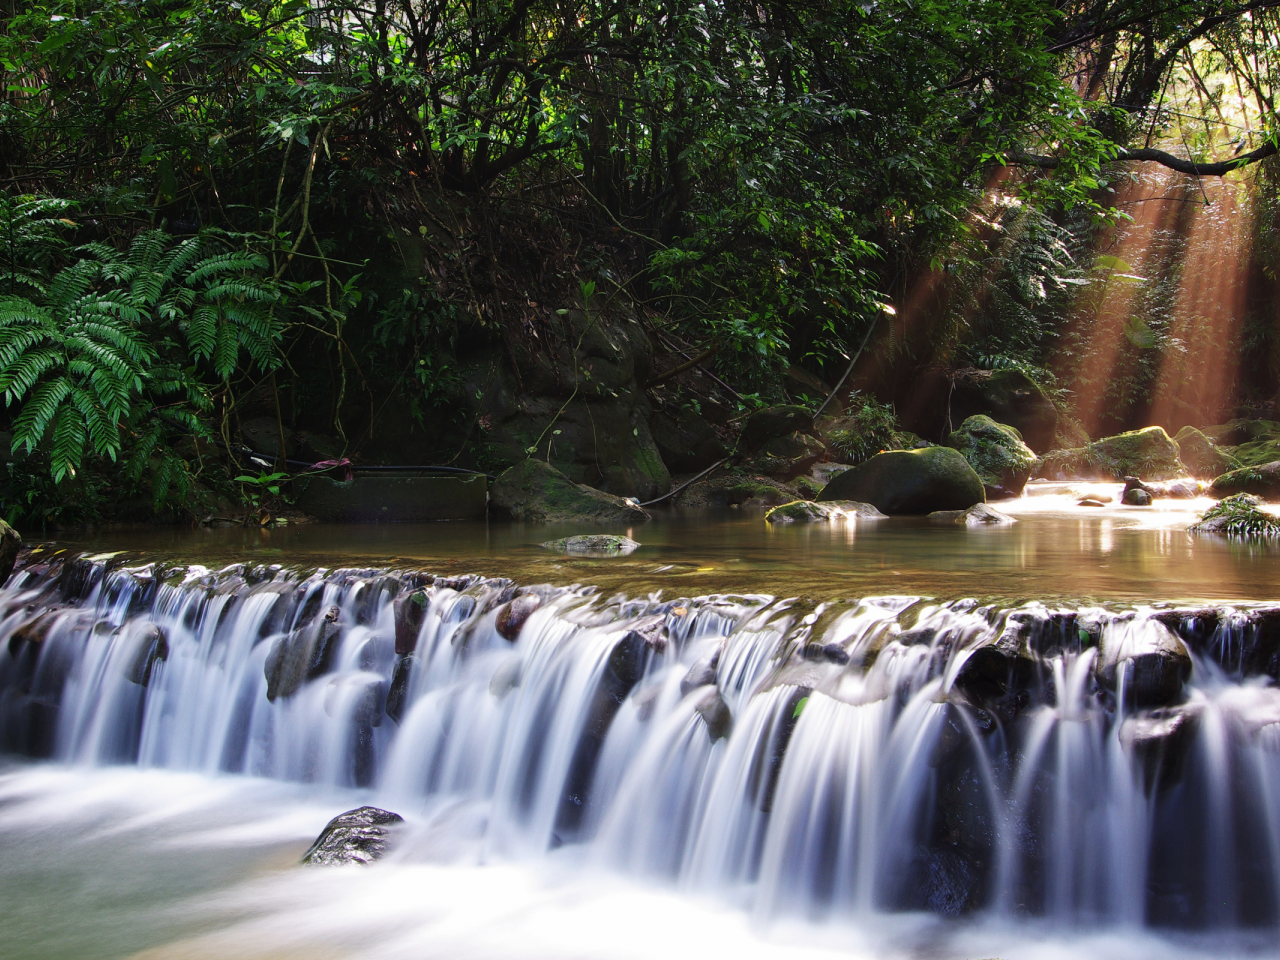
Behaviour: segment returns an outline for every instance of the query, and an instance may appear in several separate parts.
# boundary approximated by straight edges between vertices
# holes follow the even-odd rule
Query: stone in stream
[[[125,672],[126,679],[135,684],[145,687],[149,685],[156,662],[167,660],[169,652],[166,636],[162,628],[149,621],[141,627],[135,636],[136,652],[126,667]]]
[[[980,478],[988,499],[1007,499],[1019,497],[1037,462],[1036,456],[1015,428],[999,423],[984,415],[975,415],[966,419],[956,431],[950,434],[946,445],[961,452]]]
[[[1049,451],[1039,459],[1033,475],[1038,478],[1056,480],[1115,480],[1140,474],[1155,480],[1169,480],[1187,475],[1187,468],[1178,458],[1179,447],[1161,426],[1153,426],[1101,439],[1078,448]]]
[[[1191,675],[1192,660],[1185,643],[1158,619],[1150,618],[1125,625],[1115,625],[1105,633],[1095,672],[1101,685],[1120,694],[1117,688],[1120,675],[1124,675],[1124,699],[1127,704],[1141,708],[1170,706],[1182,701],[1184,685]]]
[[[544,461],[528,459],[510,468],[499,476],[490,489],[490,506],[497,517],[519,521],[538,522],[574,522],[633,523],[648,520],[650,516],[634,502],[572,481],[557,469]]]
[[[1017,522],[1015,518],[1004,513],[984,503],[979,503],[965,510],[936,511],[928,514],[927,519],[934,522],[961,524],[968,526],[982,526],[992,524],[1007,524]]]
[[[540,545],[545,549],[563,554],[596,557],[626,556],[639,548],[641,544],[625,536],[603,535],[580,535],[544,542]]]
[[[515,598],[499,612],[495,622],[497,632],[505,639],[512,641],[516,640],[521,630],[531,614],[541,606],[541,597],[536,594],[529,593]]]
[[[871,504],[851,501],[841,501],[826,503],[817,503],[812,501],[796,500],[770,509],[765,516],[765,522],[775,524],[826,522],[835,522],[856,519],[886,519],[886,515],[882,513]]]
[[[397,599],[393,604],[395,639],[395,653],[402,656],[413,653],[416,647],[419,631],[429,604],[429,599],[425,591],[416,591],[408,596]]]
[[[719,690],[712,688],[699,702],[696,711],[706,726],[709,737],[713,743],[726,737],[731,733],[733,720],[732,715]]]
[[[1078,506],[1096,508],[1101,508],[1105,506],[1105,502],[1101,499],[1096,497],[1086,497],[1078,501]]]
[[[682,697],[700,687],[717,683],[719,661],[724,647],[718,647],[711,655],[698,660],[690,667],[680,684],[680,690]]]
[[[948,447],[929,447],[916,450],[883,452],[833,479],[818,496],[819,501],[854,501],[870,503],[885,514],[926,514],[940,510],[963,510],[986,500],[982,481],[960,453]]]
[[[379,859],[388,851],[397,825],[404,823],[401,815],[371,806],[362,806],[339,815],[329,822],[303,857],[302,863],[317,865],[368,864]]]
[[[267,680],[267,699],[273,702],[279,697],[291,697],[307,681],[327,672],[334,652],[341,636],[340,609],[331,605],[321,617],[277,640],[264,662],[264,674]]]
[[[1126,486],[1121,498],[1122,505],[1137,506],[1151,506],[1153,498],[1149,490],[1142,486]]]

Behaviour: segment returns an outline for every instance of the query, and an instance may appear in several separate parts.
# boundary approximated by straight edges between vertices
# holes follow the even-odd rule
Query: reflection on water
[[[138,529],[58,534],[60,543],[99,551],[128,549],[215,565],[239,561],[299,563],[331,567],[403,561],[439,572],[511,577],[522,582],[587,583],[636,595],[660,587],[686,595],[715,592],[762,593],[829,598],[905,592],[941,597],[977,596],[1010,599],[1210,602],[1273,599],[1280,568],[1280,545],[1233,543],[1219,537],[1192,537],[1185,530],[1212,501],[1157,501],[1153,507],[1076,507],[1079,494],[1104,492],[1119,501],[1119,484],[1078,484],[1068,493],[1029,496],[996,505],[1020,523],[974,528],[904,517],[853,523],[771,525],[759,511],[729,510],[689,513],[657,513],[651,523],[613,531],[631,535],[644,546],[628,557],[598,559],[562,557],[540,548],[540,542],[599,529],[569,525],[532,525],[471,522],[339,526],[305,525],[274,529]]]

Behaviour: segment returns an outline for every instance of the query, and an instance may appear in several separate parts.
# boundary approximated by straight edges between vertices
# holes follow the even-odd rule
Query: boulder
[[[579,535],[545,542],[540,545],[545,549],[562,554],[595,557],[625,556],[639,548],[641,544],[625,536],[611,535]]]
[[[681,409],[675,416],[658,411],[649,418],[649,428],[658,451],[667,468],[673,473],[696,473],[709,467],[726,456],[728,452],[713,428],[703,418]]]
[[[541,460],[528,459],[505,471],[495,480],[490,491],[490,507],[497,516],[518,521],[556,522],[634,523],[648,520],[650,515],[632,501],[574,482],[557,469]]]
[[[1239,493],[1246,493],[1258,496],[1270,501],[1280,500],[1280,460],[1258,466],[1244,467],[1227,473],[1215,479],[1210,488],[1210,495],[1217,497],[1224,497]]]
[[[941,510],[964,510],[986,499],[982,481],[960,453],[949,447],[929,447],[917,450],[884,452],[834,478],[819,495],[818,501],[853,501],[870,503],[885,514],[926,514]]]
[[[395,638],[395,653],[401,656],[412,654],[416,648],[420,628],[430,603],[428,595],[423,591],[416,591],[408,596],[397,599],[393,605],[393,614]]]
[[[967,526],[982,526],[992,524],[1008,524],[1017,522],[1015,518],[1001,512],[985,503],[979,503],[965,510],[936,511],[929,514],[927,519],[937,522],[963,524]]]
[[[782,405],[757,410],[748,417],[739,436],[737,450],[739,454],[747,455],[754,454],[769,441],[797,433],[809,433],[813,428],[813,417],[806,408],[792,405]]]
[[[1124,698],[1127,704],[1141,708],[1169,706],[1183,700],[1183,686],[1191,674],[1192,660],[1185,643],[1162,623],[1154,618],[1123,625],[1112,625],[1104,635],[1096,672],[1102,685],[1116,691],[1122,665],[1125,678]]]
[[[1050,450],[1056,433],[1058,417],[1056,407],[1044,390],[1022,371],[1014,369],[988,371],[964,368],[953,375],[949,409],[951,423],[961,423],[974,415],[984,415],[999,423],[1014,427],[1028,447],[1037,452]]]
[[[1150,506],[1153,499],[1150,492],[1142,487],[1129,487],[1123,493],[1121,499],[1121,503],[1125,505],[1138,506]]]
[[[536,594],[529,593],[515,598],[502,608],[495,620],[495,628],[502,637],[510,641],[515,641],[528,619],[541,605],[541,597]]]
[[[1206,435],[1190,425],[1182,427],[1174,438],[1179,450],[1179,459],[1187,468],[1191,476],[1204,479],[1211,479],[1238,468],[1241,464],[1237,459],[1221,449]]]
[[[404,822],[400,815],[373,806],[362,806],[339,815],[329,822],[303,857],[301,862],[315,865],[368,864],[382,857],[390,847],[395,827]]]
[[[1080,448],[1051,451],[1041,457],[1034,471],[1036,477],[1053,480],[1118,480],[1128,476],[1140,476],[1157,480],[1171,479],[1187,475],[1187,469],[1178,458],[1178,446],[1162,427],[1154,426],[1101,439]]]
[[[4,583],[12,572],[22,542],[20,534],[12,527],[0,519],[0,584]]]
[[[984,415],[976,415],[966,419],[958,430],[949,435],[947,446],[959,450],[981,479],[988,499],[1006,499],[1019,497],[1036,464],[1036,456],[1015,428],[999,423]]]
[[[749,503],[757,503],[767,506],[774,506],[798,500],[798,490],[770,477],[745,475],[719,472],[682,490],[672,501],[678,507],[714,507],[739,506]]]

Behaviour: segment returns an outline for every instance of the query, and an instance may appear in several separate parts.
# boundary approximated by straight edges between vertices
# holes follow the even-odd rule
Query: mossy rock
[[[818,497],[819,501],[857,501],[871,504],[886,514],[926,514],[940,510],[963,510],[986,499],[982,480],[959,452],[949,447],[930,447],[917,450],[884,452],[834,478]]]
[[[1018,497],[1037,462],[1035,454],[1022,440],[1021,434],[1016,428],[998,423],[984,415],[975,415],[966,419],[958,430],[949,435],[947,446],[959,451],[981,479],[988,499],[1006,499]]]
[[[639,548],[641,544],[625,536],[611,535],[578,535],[566,538],[543,542],[541,545],[544,549],[563,554],[596,557],[625,556]]]
[[[1259,466],[1280,460],[1280,440],[1262,438],[1231,447],[1225,448],[1225,452],[1235,461],[1235,467],[1219,472],[1224,473],[1236,468],[1243,467]]]
[[[751,457],[743,461],[742,466],[753,473],[763,474],[779,481],[790,481],[806,473],[827,454],[826,447],[822,442],[802,433],[793,433],[788,435],[772,438],[759,447]]]
[[[22,541],[20,534],[6,522],[0,520],[0,584],[4,583],[12,572]]]
[[[772,508],[765,516],[766,522],[775,524],[798,523],[832,522],[859,519],[885,519],[885,515],[871,504],[847,501],[820,503],[804,500],[797,500]]]
[[[1170,479],[1187,475],[1187,467],[1179,460],[1178,446],[1162,427],[1153,426],[1101,439],[1081,448],[1051,451],[1039,459],[1034,476],[1055,480],[1120,480],[1128,476],[1154,480]]]
[[[1238,446],[1260,440],[1280,440],[1280,422],[1258,419],[1235,418],[1225,423],[1201,428],[1203,433],[1218,446]]]
[[[794,405],[780,405],[755,411],[746,420],[739,438],[737,449],[740,454],[753,454],[771,440],[797,433],[809,433],[813,428],[813,416],[807,409]]]
[[[1174,438],[1179,448],[1179,458],[1193,477],[1211,479],[1238,468],[1244,464],[1220,448],[1204,433],[1188,424],[1180,430]],[[1280,455],[1271,459],[1280,459]]]
[[[736,506],[752,502],[774,506],[805,498],[796,487],[767,477],[751,476],[729,473],[715,474],[684,489],[674,498],[673,505],[684,508]]]
[[[1272,539],[1280,536],[1280,520],[1259,508],[1262,502],[1258,497],[1243,493],[1227,497],[1206,511],[1199,522],[1189,528],[1191,533],[1215,533],[1238,539]]]
[[[991,371],[968,369],[958,371],[953,375],[949,403],[949,423],[962,422],[975,415],[985,415],[1000,423],[1013,425],[1019,430],[1025,443],[1035,451],[1050,449],[1057,431],[1058,415],[1053,402],[1043,389],[1021,370],[1005,369]]]
[[[1280,500],[1280,460],[1256,466],[1247,466],[1227,473],[1215,479],[1209,489],[1212,496],[1222,497],[1243,493],[1252,494],[1271,501]]]
[[[650,519],[648,513],[631,501],[573,482],[561,472],[543,461],[530,459],[511,467],[496,479],[490,489],[490,506],[498,517],[521,521],[554,522],[634,523]]]
[[[1016,518],[1003,513],[987,504],[977,504],[965,510],[937,511],[928,515],[927,519],[933,522],[955,524],[962,524],[966,526],[981,526],[995,524],[1011,524],[1017,522]]]

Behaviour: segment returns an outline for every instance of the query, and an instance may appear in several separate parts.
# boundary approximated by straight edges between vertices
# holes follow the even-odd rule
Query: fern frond
[[[85,425],[77,409],[71,405],[62,405],[59,410],[53,433],[51,455],[51,469],[55,483],[60,482],[68,476],[74,476],[76,468],[83,457],[85,436]]]
[[[221,378],[226,379],[235,368],[238,353],[239,339],[236,327],[230,323],[223,323],[218,327],[216,343],[213,352],[212,359],[215,370]]]

